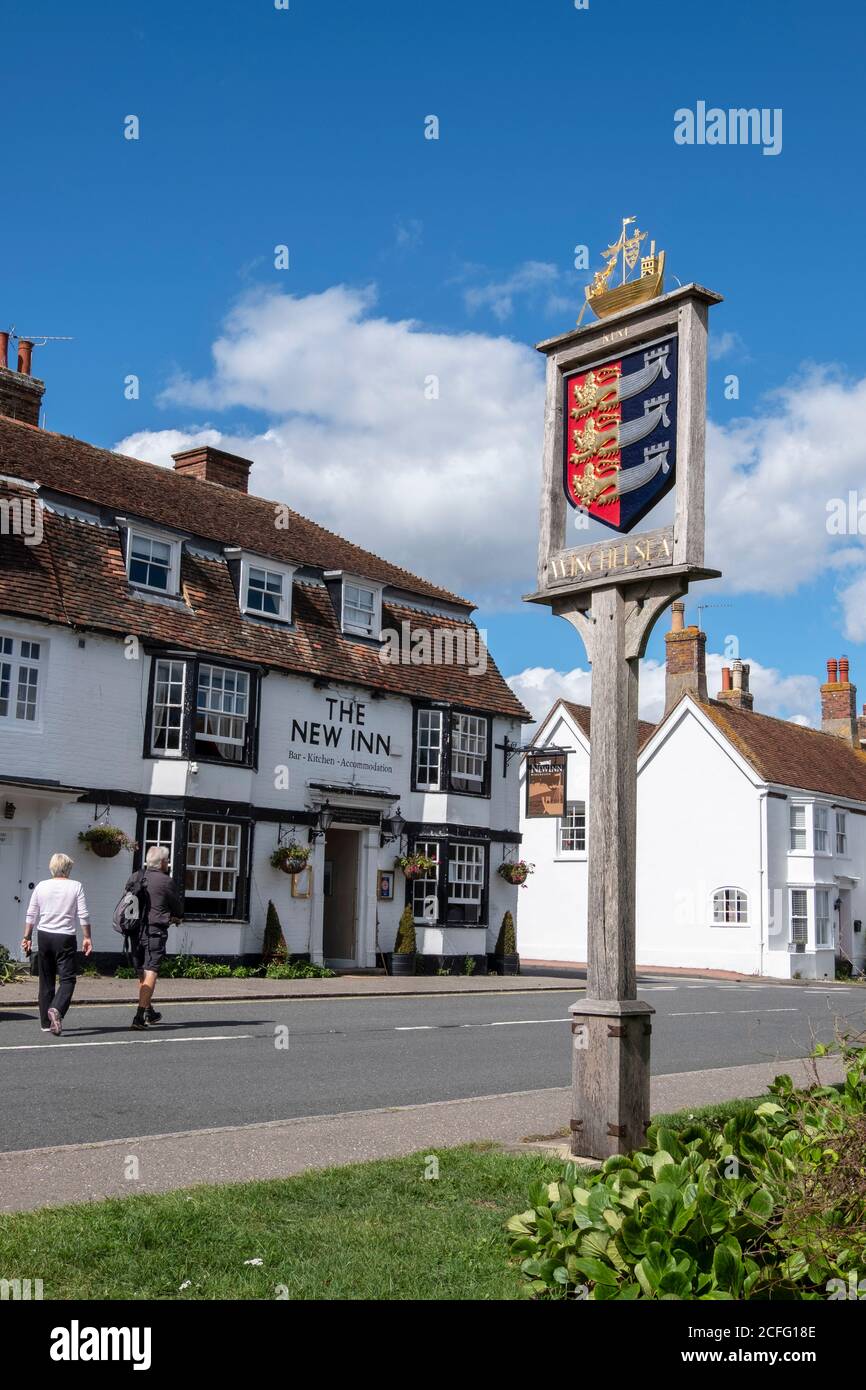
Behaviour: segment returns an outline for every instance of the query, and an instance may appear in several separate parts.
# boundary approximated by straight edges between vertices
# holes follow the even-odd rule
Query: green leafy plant
[[[408,904],[404,909],[400,917],[394,949],[394,954],[402,955],[416,953],[416,935],[412,907]]]
[[[464,968],[463,973],[467,976],[471,976],[475,973],[476,967],[476,961],[474,957],[467,955],[464,960]]]
[[[8,948],[4,945],[0,945],[0,985],[15,983],[27,974],[27,967],[21,962],[13,958]]]
[[[133,967],[122,965],[115,969],[115,978],[122,979],[137,979],[138,973]]]
[[[395,867],[400,869],[406,878],[410,879],[430,876],[436,869],[436,860],[419,852],[400,856],[395,859]]]
[[[513,916],[510,911],[506,911],[503,916],[495,950],[496,956],[506,956],[516,954],[516,934]]]
[[[105,823],[100,823],[92,826],[78,835],[79,841],[100,857],[113,857],[123,850],[133,852],[138,848],[137,843],[123,832],[119,827]]]
[[[273,868],[289,874],[296,874],[307,866],[311,852],[311,846],[303,846],[293,841],[289,843],[278,846],[270,856],[270,863]]]
[[[330,968],[307,961],[290,961],[282,963],[274,963],[268,966],[265,972],[266,977],[272,979],[294,979],[335,978],[336,972]]]
[[[505,861],[497,867],[499,875],[512,885],[524,886],[529,875],[533,873],[535,868],[534,864],[521,860],[516,861]]]
[[[265,930],[263,939],[261,960],[263,965],[267,966],[273,963],[284,962],[288,956],[287,948],[277,910],[273,902],[269,900],[267,909]]]
[[[568,1164],[560,1182],[539,1183],[529,1190],[530,1208],[507,1222],[511,1249],[537,1296],[566,1296],[583,1286],[591,1299],[825,1299],[830,1279],[843,1279],[866,1263],[866,1171],[862,1158],[866,1137],[866,1049],[842,1047],[848,1064],[844,1086],[796,1090],[789,1076],[779,1076],[771,1088],[772,1100],[718,1122],[696,1120],[676,1129],[663,1123],[650,1126],[644,1149],[608,1159],[599,1172],[588,1174]]]

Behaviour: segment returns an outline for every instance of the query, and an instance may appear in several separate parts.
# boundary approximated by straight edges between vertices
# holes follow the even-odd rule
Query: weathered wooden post
[[[573,1074],[572,1153],[601,1159],[642,1145],[649,1120],[651,1005],[637,999],[635,933],[636,784],[638,712],[638,665],[657,617],[696,580],[719,574],[704,567],[704,454],[708,307],[722,297],[693,283],[654,299],[661,286],[658,256],[643,260],[641,277],[607,291],[607,279],[616,257],[587,293],[588,305],[604,316],[601,322],[538,344],[548,360],[537,591],[526,600],[546,605],[578,629],[592,667],[588,841],[588,973],[586,998],[572,1006]],[[586,527],[585,513],[620,534],[598,543],[574,547],[567,537],[567,517]],[[675,487],[673,523],[631,535],[636,524]],[[637,243],[628,239],[624,222],[621,249],[630,268],[635,264]]]

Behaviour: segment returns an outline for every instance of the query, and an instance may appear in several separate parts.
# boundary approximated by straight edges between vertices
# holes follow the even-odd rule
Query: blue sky
[[[292,0],[286,12],[266,0],[219,0],[193,6],[47,2],[7,16],[0,70],[7,95],[3,166],[6,186],[0,320],[23,332],[73,336],[37,351],[49,427],[166,461],[165,440],[207,429],[267,454],[261,490],[325,510],[326,524],[448,584],[452,573],[483,599],[480,617],[503,671],[586,669],[584,650],[569,627],[517,600],[532,585],[533,509],[542,430],[531,344],[573,325],[586,276],[573,270],[574,245],[587,243],[594,262],[628,212],[667,250],[669,276],[701,282],[726,295],[713,314],[709,409],[726,488],[718,545],[727,580],[689,601],[732,604],[703,613],[712,652],[734,633],[743,657],[779,674],[765,683],[772,712],[809,718],[815,692],[790,678],[818,674],[826,657],[848,651],[866,697],[866,589],[862,537],[825,541],[825,500],[863,477],[856,429],[866,410],[856,385],[865,375],[859,254],[864,218],[862,69],[866,16],[852,1],[709,5],[598,0],[577,11],[572,0],[437,0],[436,5],[379,0]],[[382,392],[383,353],[426,342],[463,377],[432,432],[404,418],[393,439],[418,441],[382,480],[375,450],[389,447],[387,409],[370,425],[358,360],[364,321],[383,325],[370,360],[370,392]],[[268,305],[296,301],[272,331],[291,334],[297,364],[299,331],[323,309],[330,335],[317,360],[335,405],[311,412],[291,388],[224,380],[211,349],[238,332],[237,305],[251,305],[241,325],[255,360],[268,352]],[[757,147],[676,146],[673,112],[697,104],[782,108],[782,153],[769,158]],[[432,516],[459,473],[477,523],[452,552],[450,537],[414,530],[411,507],[398,533],[376,532],[357,495],[376,487],[416,496]],[[845,467],[814,453],[825,412],[835,419]],[[340,486],[318,495],[306,475],[305,439],[319,475],[329,460]],[[802,495],[801,471],[827,470],[827,487]],[[366,300],[333,307],[325,293],[340,285]],[[290,246],[290,270],[274,269],[274,245]],[[127,373],[141,377],[140,400],[123,398]],[[122,138],[126,115],[140,117],[140,140]],[[438,488],[436,437],[451,454]],[[440,139],[422,138],[426,115],[439,116]],[[460,454],[464,414],[468,428],[489,420]],[[739,400],[724,399],[724,378],[739,376]],[[501,439],[520,442],[497,472]],[[752,518],[740,528],[740,500],[752,493]],[[344,388],[353,404],[342,429],[338,405]],[[660,626],[648,656],[661,657]]]

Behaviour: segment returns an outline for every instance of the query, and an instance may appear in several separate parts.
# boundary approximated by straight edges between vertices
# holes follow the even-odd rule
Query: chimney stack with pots
[[[17,353],[17,371],[9,368],[9,331],[1,331],[0,336],[0,415],[33,425],[38,426],[42,399],[45,389],[44,382],[32,376],[32,363],[33,341],[19,338]]]
[[[707,701],[706,667],[705,662],[706,634],[694,626],[684,626],[685,604],[679,599],[672,604],[671,630],[665,635],[666,651],[666,690],[665,713],[669,712],[684,694],[690,694],[699,701]]]
[[[850,682],[848,657],[827,660],[827,681],[820,687],[823,731],[843,739],[854,747],[860,747],[860,737],[856,708],[856,687]]]
[[[722,667],[722,687],[716,697],[717,701],[736,708],[752,711],[754,698],[749,688],[750,665],[737,659],[729,667]]]
[[[246,493],[248,489],[248,477],[252,461],[207,445],[201,445],[173,455],[175,469],[179,473]]]

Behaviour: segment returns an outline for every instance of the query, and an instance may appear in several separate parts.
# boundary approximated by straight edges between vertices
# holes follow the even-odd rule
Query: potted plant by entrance
[[[413,879],[429,876],[436,868],[436,861],[420,852],[399,856],[395,861],[395,866],[401,870],[407,879]]]
[[[307,865],[311,851],[310,846],[303,846],[295,842],[291,842],[287,844],[278,846],[269,858],[272,867],[290,875],[294,875],[302,871]]]
[[[511,911],[506,911],[503,917],[493,958],[494,968],[502,975],[518,975],[520,971],[520,958],[516,948],[516,933],[513,917]]]
[[[498,872],[501,877],[514,886],[524,886],[529,875],[534,872],[534,865],[522,860],[516,861],[506,861],[499,865]]]
[[[415,975],[416,950],[416,938],[412,906],[407,905],[404,909],[400,919],[391,965],[391,974],[397,976]]]
[[[123,849],[134,852],[138,847],[135,841],[125,834],[119,827],[106,823],[91,826],[85,831],[79,833],[78,839],[100,858],[113,858]]]

